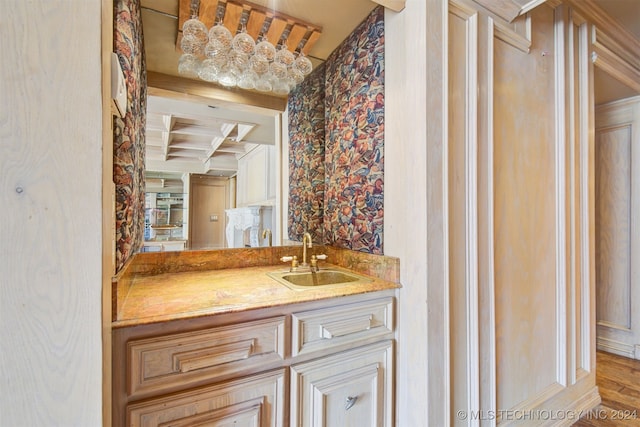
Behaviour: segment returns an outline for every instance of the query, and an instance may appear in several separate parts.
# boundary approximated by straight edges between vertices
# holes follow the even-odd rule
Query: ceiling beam
[[[276,115],[286,109],[287,99],[282,97],[273,96],[236,89],[225,89],[211,83],[173,76],[151,71],[147,72],[148,95],[164,97],[172,99],[195,102],[211,105],[243,110],[256,113]]]
[[[174,126],[172,133],[175,134],[197,136],[209,138],[218,137],[226,137],[224,130],[222,125],[220,129],[216,129],[209,127],[197,125],[179,123]]]
[[[209,160],[224,141],[226,139],[223,137],[221,138],[214,138],[211,142],[211,147],[207,154],[206,158],[204,158],[204,162],[205,161]]]
[[[172,137],[171,132],[176,119],[170,115],[164,115],[162,119],[165,129],[162,133],[162,138],[164,154],[164,158],[165,162],[168,159],[169,149],[171,142]]]

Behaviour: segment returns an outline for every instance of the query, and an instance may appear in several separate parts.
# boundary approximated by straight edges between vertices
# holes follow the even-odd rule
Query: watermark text
[[[515,421],[528,421],[526,420],[540,421],[571,420],[576,421],[582,418],[587,419],[610,420],[627,420],[638,419],[638,410],[596,410],[586,411],[564,410],[553,410],[535,409],[533,410],[480,410],[474,411],[458,410],[455,417],[459,420],[482,420]]]

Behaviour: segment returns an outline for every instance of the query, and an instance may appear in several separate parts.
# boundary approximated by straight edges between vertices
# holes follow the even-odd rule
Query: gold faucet
[[[267,228],[263,230],[262,234],[262,238],[263,240],[267,238],[268,235],[268,246],[271,247],[272,245],[272,233],[270,229]]]
[[[307,232],[306,231],[303,235],[302,243],[303,247],[303,253],[302,262],[301,266],[307,266],[307,248],[312,248],[312,240],[311,235]]]

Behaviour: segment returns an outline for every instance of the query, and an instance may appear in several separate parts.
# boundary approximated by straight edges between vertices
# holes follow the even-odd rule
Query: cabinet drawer
[[[127,405],[126,425],[130,427],[156,427],[232,426],[278,427],[284,425],[285,401],[285,371],[282,369],[277,371],[255,375],[238,380],[230,381],[169,396]]]
[[[130,396],[151,391],[161,391],[166,388],[177,386],[184,386],[203,379],[234,373],[251,367],[262,367],[265,363],[283,360],[285,352],[285,316],[272,318],[191,332],[129,341],[127,345],[128,362],[128,392]]]
[[[368,301],[309,311],[294,313],[292,317],[292,356],[310,353],[315,351],[332,348],[349,343],[360,343],[386,334],[394,330],[394,297],[388,297]]]

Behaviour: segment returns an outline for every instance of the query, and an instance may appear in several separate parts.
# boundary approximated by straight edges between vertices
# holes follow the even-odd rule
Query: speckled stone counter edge
[[[112,280],[112,320],[116,318],[117,311],[126,297],[135,277],[172,273],[266,266],[284,264],[279,260],[284,256],[291,256],[296,255],[301,261],[302,255],[302,246],[278,246],[276,247],[224,249],[192,251],[158,252],[137,253],[127,262],[123,268]],[[330,263],[341,267],[396,283],[400,282],[399,258],[381,255],[376,255],[328,246],[318,245],[308,249],[308,256],[315,254],[326,254]]]

